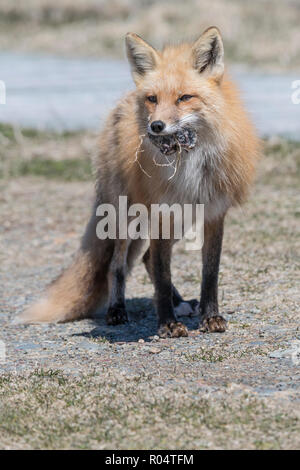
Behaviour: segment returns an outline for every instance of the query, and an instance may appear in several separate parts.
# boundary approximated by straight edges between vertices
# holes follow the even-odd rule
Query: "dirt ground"
[[[75,174],[74,178],[64,178],[63,166],[60,179],[18,174],[0,180],[0,338],[5,346],[6,356],[0,356],[0,448],[195,449],[216,448],[229,449],[291,449],[300,447],[300,402],[299,383],[300,375],[299,276],[299,145],[275,139],[267,143],[256,184],[248,203],[241,209],[232,210],[227,216],[220,277],[220,308],[229,322],[229,330],[223,334],[204,334],[197,329],[197,318],[184,318],[191,335],[187,338],[159,340],[156,336],[156,320],[151,301],[153,290],[142,264],[138,262],[128,282],[127,294],[130,323],[115,327],[105,325],[104,319],[82,321],[70,324],[17,326],[10,322],[70,261],[88,218],[94,185]],[[173,259],[173,281],[184,297],[193,298],[199,295],[201,272],[200,252],[186,252],[181,241],[176,247]],[[16,155],[21,144],[12,137],[10,152]],[[55,153],[57,160],[64,152],[61,137]],[[27,137],[28,148],[35,148],[36,136]],[[74,159],[78,145],[78,136],[74,136],[74,152],[70,151]],[[41,137],[40,145],[46,154],[48,147]],[[87,136],[86,148],[90,148],[91,142]],[[68,149],[72,148],[72,140],[69,136]]]

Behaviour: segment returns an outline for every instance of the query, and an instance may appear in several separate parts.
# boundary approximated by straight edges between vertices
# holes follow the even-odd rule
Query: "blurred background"
[[[296,122],[300,112],[291,102],[291,85],[300,69],[300,0],[254,0],[250,2],[239,0],[121,0],[31,0],[24,2],[16,0],[0,0],[0,80],[5,82],[7,90],[6,106],[0,107],[0,121],[40,129],[67,130],[96,129],[110,107],[123,92],[131,88],[132,84],[127,65],[124,61],[124,37],[127,31],[135,31],[158,48],[167,42],[196,39],[209,25],[217,25],[222,33],[225,45],[226,61],[240,85],[249,108],[262,135],[279,134],[295,138],[298,133],[300,124]]]
[[[133,87],[124,51],[124,35],[129,31],[136,32],[156,47],[161,47],[167,42],[196,39],[209,25],[218,25],[224,38],[226,61],[230,72],[238,83],[248,110],[252,116],[260,135],[268,139],[273,137],[297,141],[300,134],[300,106],[292,102],[293,85],[300,77],[300,0],[253,0],[249,2],[240,0],[105,0],[30,0],[23,2],[16,0],[0,0],[0,79],[6,88],[6,104],[0,104],[0,120],[1,130],[0,171],[8,174],[15,171],[15,161],[24,166],[31,157],[56,158],[75,158],[79,155],[90,155],[95,144],[94,136],[108,112],[123,93]],[[47,147],[43,151],[40,140],[47,142]],[[21,151],[15,155],[18,144]],[[69,140],[67,146],[62,137]],[[38,146],[38,156],[35,146],[36,141]],[[7,158],[12,150],[13,157]]]
[[[298,0],[184,0],[105,0],[28,0],[24,2],[17,0],[0,0],[0,46],[2,50],[14,50],[26,52],[41,52],[76,57],[80,56],[91,57],[114,57],[123,58],[123,38],[127,31],[134,31],[158,46],[165,42],[194,38],[210,25],[217,25],[221,30],[224,37],[227,61],[248,64],[276,70],[300,69],[300,6]]]
[[[299,365],[289,359],[293,341],[299,343],[299,265],[300,89],[300,0],[0,0],[0,339],[7,344],[7,360],[0,370],[0,448],[95,448],[108,449],[169,448],[188,449],[208,448],[299,449],[299,393]],[[138,33],[157,48],[168,42],[195,39],[210,25],[218,25],[224,37],[226,65],[241,89],[241,94],[263,140],[263,153],[253,191],[246,204],[229,212],[227,216],[220,275],[220,308],[230,322],[229,332],[217,338],[213,335],[191,336],[186,340],[160,345],[154,356],[148,347],[157,324],[151,302],[152,286],[141,262],[137,263],[126,287],[130,315],[135,319],[137,312],[142,312],[141,321],[115,328],[86,321],[60,325],[15,326],[10,323],[69,263],[89,216],[93,194],[92,159],[98,148],[97,134],[105,116],[122,94],[133,87],[124,52],[124,36],[128,30]],[[201,274],[200,255],[187,251],[178,242],[172,262],[173,279],[186,299],[198,297]],[[137,330],[146,341],[136,347]],[[2,370],[12,372],[12,378],[1,378]],[[60,371],[70,376],[67,381]]]

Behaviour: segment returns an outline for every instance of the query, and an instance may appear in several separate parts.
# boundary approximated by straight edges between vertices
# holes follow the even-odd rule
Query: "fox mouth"
[[[154,135],[148,132],[148,136],[150,140],[160,151],[164,155],[171,155],[183,149],[188,151],[194,148],[196,144],[197,140],[197,135],[195,131],[189,128],[182,128],[182,129],[173,134],[161,135]]]

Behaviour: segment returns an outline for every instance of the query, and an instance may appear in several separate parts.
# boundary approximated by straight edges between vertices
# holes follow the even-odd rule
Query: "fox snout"
[[[151,131],[155,133],[155,134],[159,134],[160,133],[165,129],[166,125],[163,121],[159,120],[154,120],[150,125]]]
[[[195,125],[199,124],[199,117],[195,114],[189,114],[184,116],[180,119],[168,120],[156,119],[151,122],[148,121],[147,129],[148,133],[154,136],[161,135],[171,135],[175,133],[183,130],[188,127],[191,129],[195,129]]]
[[[169,135],[173,134],[181,128],[180,123],[177,121],[169,123],[165,121],[161,120],[155,120],[153,121],[148,123],[147,129],[148,133],[154,136],[163,135]]]

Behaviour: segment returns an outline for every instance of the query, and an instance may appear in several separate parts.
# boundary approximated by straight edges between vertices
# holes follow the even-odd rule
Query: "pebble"
[[[161,351],[161,349],[153,347],[151,348],[149,348],[149,353],[154,354],[159,354]]]

